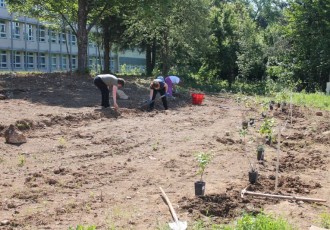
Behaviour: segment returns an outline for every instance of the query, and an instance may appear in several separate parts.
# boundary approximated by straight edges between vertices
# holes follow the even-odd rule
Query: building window
[[[14,63],[14,68],[21,68],[21,52],[19,52],[15,51],[14,54],[14,60],[13,65]]]
[[[114,57],[111,57],[110,60],[110,69],[113,71],[115,71],[115,62],[116,62]]]
[[[96,47],[96,45],[94,44],[95,43],[90,41],[89,43],[89,47],[94,48],[92,47]]]
[[[52,31],[50,31],[50,35],[51,39],[50,37],[52,43],[56,43],[56,32]]]
[[[77,39],[75,35],[71,35],[71,45],[74,45],[74,47],[77,43]]]
[[[5,5],[5,1],[4,0],[0,0],[0,7],[3,7],[4,9]]]
[[[27,55],[27,64],[28,68],[34,68],[34,53],[29,52]]]
[[[57,59],[56,55],[52,55],[51,60],[51,65],[52,69],[57,69]]]
[[[41,42],[45,42],[46,40],[46,30],[44,26],[40,26],[39,29],[39,41]]]
[[[6,38],[7,34],[6,36],[6,25],[5,21],[0,21],[0,38]]]
[[[41,53],[39,57],[39,64],[40,68],[44,69],[45,67],[46,69],[46,57],[44,53]]]
[[[67,58],[68,57],[64,56],[62,58],[62,69],[66,70],[67,68]]]
[[[33,41],[33,26],[31,25],[27,25],[27,40],[29,41]]]
[[[91,57],[89,60],[89,66],[92,70],[93,66],[94,68],[93,63],[93,59]]]
[[[20,26],[19,22],[13,22],[13,38],[16,39],[20,39]]]
[[[58,34],[59,38],[59,43],[64,43],[65,45],[66,41],[66,34],[64,33],[60,33]]]
[[[77,61],[76,56],[72,56],[72,69],[76,69],[77,63]]]
[[[7,56],[6,51],[1,51],[0,62],[0,68],[7,68]]]

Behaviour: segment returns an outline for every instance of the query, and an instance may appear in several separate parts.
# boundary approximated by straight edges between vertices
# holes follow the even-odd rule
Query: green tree
[[[296,80],[300,80],[304,83],[303,86],[307,91],[314,91],[320,89],[325,90],[326,83],[329,79],[330,69],[330,26],[329,22],[330,16],[330,2],[322,0],[293,0],[289,2],[289,7],[286,11],[286,14],[288,22],[286,29],[286,35],[292,45],[290,50],[293,74],[292,75]]]
[[[262,29],[258,29],[256,23],[248,16],[248,12],[242,12],[243,17],[241,17],[240,25],[238,29],[238,40],[239,48],[237,52],[237,60],[236,62],[238,66],[238,77],[244,80],[261,80],[264,75],[266,67],[266,58],[264,52],[264,38],[262,35]]]
[[[201,69],[200,75],[208,79],[204,79],[211,81],[222,79],[228,80],[230,87],[238,74],[237,57],[237,53],[239,50],[239,33],[240,23],[244,20],[240,17],[247,14],[243,13],[245,9],[244,5],[239,3],[225,2],[216,2],[210,9],[211,33],[210,37],[211,41],[209,44],[208,52],[204,57],[203,62],[203,66]]]
[[[142,45],[146,48],[147,54],[152,54],[147,57],[147,63],[151,62],[149,67],[156,66],[156,58],[159,58],[159,65],[164,76],[167,75],[171,68],[178,66],[188,65],[192,59],[196,57],[201,50],[206,46],[208,35],[207,30],[208,0],[189,0],[185,1],[175,0],[151,0],[146,4],[138,4],[135,9],[127,19],[128,29],[125,36],[132,38],[132,43]]]
[[[32,0],[6,0],[7,3],[11,12],[20,13],[33,17],[45,22],[56,24],[63,19],[72,30],[73,34],[77,36],[78,52],[78,70],[80,73],[84,73],[88,66],[87,56],[88,40],[88,34],[107,8],[109,8],[112,2],[104,0],[48,0],[44,1]]]

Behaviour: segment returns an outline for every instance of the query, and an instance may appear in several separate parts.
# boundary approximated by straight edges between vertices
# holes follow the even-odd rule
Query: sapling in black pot
[[[248,172],[249,178],[249,182],[252,184],[256,183],[258,176],[258,172],[251,162],[247,155],[246,138],[247,133],[248,135],[248,130],[246,129],[240,129],[239,132],[240,136],[243,136],[244,152],[249,162],[250,167],[250,171]]]
[[[257,182],[258,176],[258,172],[251,164],[251,168],[249,172],[249,181],[251,184],[255,184]]]
[[[264,159],[264,150],[265,152],[264,146],[265,145],[261,144],[259,146],[258,144],[257,151],[257,160],[259,161],[263,161]]]
[[[197,154],[196,157],[198,164],[198,169],[197,174],[200,175],[200,180],[196,181],[195,184],[195,195],[198,196],[203,196],[205,192],[205,181],[203,181],[203,177],[205,170],[207,166],[210,162],[212,158],[212,155],[209,153],[201,152]]]
[[[261,135],[264,139],[265,143],[270,145],[272,140],[273,132],[274,123],[275,123],[273,118],[266,118],[261,125],[259,129],[260,136]]]

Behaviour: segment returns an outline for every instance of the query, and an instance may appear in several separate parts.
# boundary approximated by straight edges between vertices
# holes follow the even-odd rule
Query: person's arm
[[[150,89],[150,96],[149,94],[150,101],[152,101],[153,93],[154,90],[152,89]]]
[[[164,84],[165,90],[165,94],[169,93],[168,92],[168,87],[167,83]]]
[[[117,102],[116,103],[117,91],[118,87],[115,85],[113,85],[112,90],[113,98],[114,108],[117,110],[119,108]]]

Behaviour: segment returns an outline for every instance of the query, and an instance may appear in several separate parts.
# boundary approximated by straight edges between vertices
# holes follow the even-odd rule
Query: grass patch
[[[283,101],[290,102],[291,92],[289,89],[285,88],[288,85],[282,85],[278,83],[271,81],[258,81],[252,82],[240,81],[236,81],[229,85],[228,81],[224,80],[206,80],[197,76],[184,76],[184,82],[185,88],[191,88],[202,91],[212,93],[225,92],[229,93],[246,95],[250,96],[259,97],[265,102],[268,102],[272,100],[278,102]],[[302,106],[306,106],[320,109],[330,111],[330,96],[325,94],[324,92],[308,93],[303,91],[299,92],[292,92],[292,103],[296,105]],[[273,86],[275,83],[276,87]]]
[[[325,94],[320,92],[316,93],[307,94],[307,93],[302,92],[300,93],[293,93],[292,98],[292,103],[298,105],[302,106],[306,106],[310,107],[317,108],[330,111],[330,96],[326,95]]]
[[[295,229],[294,227],[290,225],[287,221],[281,218],[275,218],[269,215],[263,214],[265,213],[261,213],[256,216],[255,216],[248,214],[243,215],[243,217],[237,221],[237,224],[234,229],[243,230],[253,229],[256,230],[266,230],[264,229],[271,230],[291,230]]]
[[[270,215],[264,213],[260,213],[255,216],[251,214],[245,214],[235,222],[231,224],[226,225],[220,224],[208,223],[201,220],[194,222],[192,228],[194,230],[292,230],[297,229],[291,225],[285,220],[281,218],[276,218]]]
[[[320,224],[320,227],[327,229],[330,229],[330,213],[321,213],[320,216],[319,220]]]
[[[89,226],[77,225],[76,228],[71,227],[70,226],[68,230],[96,230],[96,226],[93,225]]]

